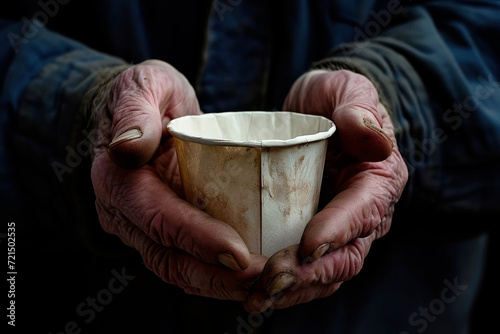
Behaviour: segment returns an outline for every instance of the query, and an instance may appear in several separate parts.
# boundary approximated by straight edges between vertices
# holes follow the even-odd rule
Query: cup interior
[[[324,117],[290,112],[275,112],[251,111],[249,112],[233,112],[215,113],[191,116],[186,116],[172,120],[168,126],[169,131],[176,137],[180,139],[211,145],[248,146],[286,146],[325,139],[331,136],[335,130],[335,126],[332,121]]]

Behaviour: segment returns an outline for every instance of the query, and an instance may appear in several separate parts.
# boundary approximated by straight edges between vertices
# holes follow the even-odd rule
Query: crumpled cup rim
[[[282,147],[291,146],[314,142],[326,139],[332,136],[336,129],[336,127],[332,120],[322,116],[298,113],[287,111],[237,111],[233,112],[207,113],[198,115],[188,115],[177,118],[170,121],[167,126],[168,130],[174,137],[184,141],[193,142],[206,145],[223,146],[260,147]],[[314,118],[321,118],[321,121],[328,125],[328,129],[311,134],[298,136],[288,139],[281,140],[277,139],[251,140],[234,140],[197,136],[186,133],[178,128],[183,121],[187,118],[198,117],[227,117],[236,114],[241,115],[242,113],[263,114],[289,114],[295,117]]]

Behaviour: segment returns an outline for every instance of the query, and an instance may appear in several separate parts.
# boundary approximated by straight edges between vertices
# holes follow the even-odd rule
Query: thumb
[[[328,73],[323,75],[329,75],[328,82],[330,93],[333,98],[331,102],[334,107],[332,118],[337,127],[339,143],[342,150],[359,161],[378,161],[385,160],[392,152],[393,143],[389,136],[383,129],[383,123],[382,118],[388,114],[385,109],[379,102],[379,97],[376,89],[372,82],[365,76],[349,71],[343,70]]]
[[[118,129],[114,131],[113,139],[108,147],[108,151],[113,161],[122,167],[127,168],[134,168],[139,167],[147,163],[151,158],[159,145],[161,131],[158,131],[157,121],[151,118],[150,122],[147,117],[140,118],[136,117],[139,119],[135,123],[131,122],[122,122],[132,124],[128,127],[124,125],[125,130]]]
[[[367,109],[353,105],[348,105],[336,109],[333,114],[332,119],[336,125],[339,143],[342,150],[359,161],[381,161],[387,158],[392,152],[393,143],[389,136],[383,129],[377,118]],[[378,108],[384,108],[380,104]]]
[[[199,113],[199,108],[194,91],[186,78],[171,66],[166,63],[153,60],[131,67],[120,74],[112,85],[108,105],[112,117],[111,136],[112,140],[108,147],[108,152],[115,163],[125,168],[134,168],[144,165],[151,159],[158,148],[163,134],[166,134],[166,125],[170,119],[187,114]]]
[[[303,75],[295,82],[286,99],[284,108],[305,113],[316,114],[332,119],[336,125],[337,129],[335,137],[339,140],[341,150],[360,161],[378,161],[383,160],[389,156],[392,150],[393,143],[383,128],[383,120],[387,113],[384,107],[379,103],[376,89],[370,80],[364,76],[350,71],[342,70],[337,71],[313,70]]]

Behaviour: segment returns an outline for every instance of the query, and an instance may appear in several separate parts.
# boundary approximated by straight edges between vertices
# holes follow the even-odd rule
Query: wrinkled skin
[[[288,95],[283,109],[298,112],[321,115],[332,119],[338,128],[329,145],[323,180],[322,196],[330,201],[307,225],[299,245],[292,246],[278,252],[269,259],[260,278],[255,285],[245,305],[247,311],[260,312],[271,307],[284,308],[331,295],[346,281],[359,273],[373,241],[384,236],[389,230],[395,205],[402,193],[408,177],[407,169],[397,147],[392,124],[386,109],[380,103],[374,86],[366,77],[347,71],[313,71],[305,74],[297,80]]]
[[[171,119],[184,115],[200,113],[198,102],[193,89],[185,78],[170,65],[159,61],[147,61],[123,71],[113,83],[107,105],[108,112],[102,112],[98,127],[100,134],[94,153],[91,175],[96,197],[96,206],[100,222],[105,231],[117,235],[126,244],[139,251],[147,267],[166,282],[178,286],[188,293],[228,300],[243,301],[247,298],[249,288],[263,269],[266,258],[259,255],[251,255],[243,241],[230,226],[209,216],[180,198],[180,179],[172,136],[168,132],[166,126]],[[121,134],[135,128],[135,137],[120,138]],[[225,267],[220,262],[220,254],[226,254]]]
[[[168,64],[158,61],[148,61],[125,70],[114,81],[107,104],[98,121],[100,136],[93,155],[92,180],[96,196],[96,207],[103,230],[118,236],[123,242],[139,251],[147,267],[166,282],[178,286],[191,294],[243,302],[247,310],[257,312],[269,307],[283,308],[330,295],[344,282],[359,272],[372,242],[386,234],[389,229],[394,206],[401,194],[407,178],[407,170],[398,151],[391,122],[384,107],[380,104],[374,87],[365,77],[346,71],[313,71],[299,78],[289,94],[283,109],[330,117],[336,123],[337,131],[330,143],[325,170],[322,196],[333,200],[307,224],[300,245],[292,246],[277,253],[269,259],[250,253],[243,241],[230,226],[209,216],[183,200],[173,140],[166,127],[170,120],[184,115],[201,113],[194,91],[185,78]]]

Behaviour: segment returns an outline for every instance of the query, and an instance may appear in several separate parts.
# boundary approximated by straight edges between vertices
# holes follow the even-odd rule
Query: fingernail
[[[366,118],[363,118],[363,121],[364,125],[381,136],[385,139],[392,144],[393,143],[392,141],[386,132],[377,125],[370,120]]]
[[[326,253],[328,252],[331,247],[331,243],[330,242],[326,242],[315,249],[311,255],[307,257],[304,261],[306,263],[310,263],[314,262],[320,258]]]
[[[273,298],[267,298],[260,307],[258,312],[261,313],[267,310],[272,307],[274,303],[272,299]]]
[[[114,137],[108,147],[111,149],[124,142],[136,139],[141,138],[143,134],[141,130],[136,128],[125,131],[124,133]]]
[[[266,290],[267,294],[271,296],[275,295],[280,292],[292,286],[296,282],[296,278],[292,273],[288,272],[284,272],[275,276],[274,278],[268,286]]]
[[[220,253],[218,256],[218,261],[225,266],[233,270],[238,271],[243,271],[243,270],[232,254],[228,253]]]

